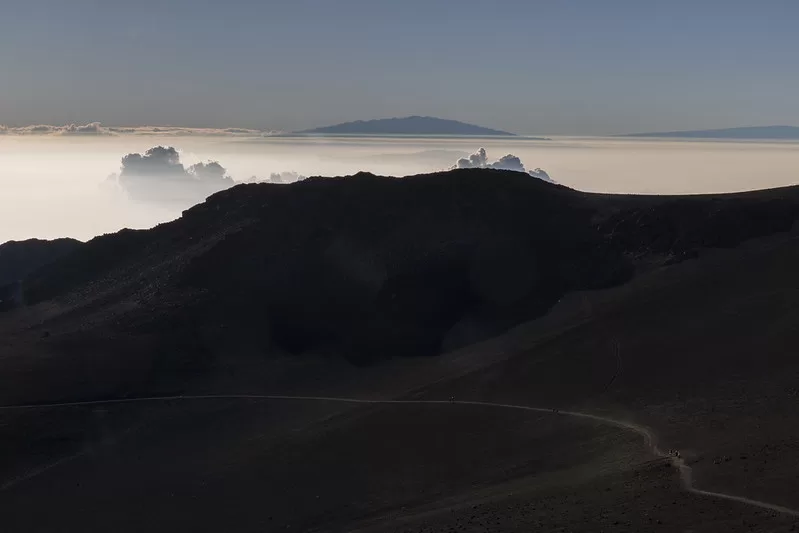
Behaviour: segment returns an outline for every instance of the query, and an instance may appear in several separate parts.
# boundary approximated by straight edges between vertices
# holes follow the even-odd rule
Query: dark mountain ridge
[[[47,320],[48,331],[64,331],[72,350],[99,337],[111,346],[144,342],[170,366],[180,352],[194,365],[200,353],[211,361],[241,353],[336,353],[361,363],[389,356],[430,355],[480,340],[544,313],[569,291],[607,287],[626,282],[638,270],[694,257],[706,248],[734,246],[745,239],[789,230],[799,212],[797,188],[726,195],[666,197],[587,194],[534,179],[522,173],[488,170],[460,170],[398,179],[361,174],[345,178],[315,178],[289,185],[249,184],[223,191],[185,212],[180,219],[148,230],[128,230],[94,239],[76,251],[31,273],[21,286],[27,304],[56,303],[61,311]]]
[[[467,170],[401,179],[386,178],[365,174],[339,179],[315,178],[287,186],[245,185],[215,195],[185,212],[181,219],[146,231],[126,231],[93,239],[80,253],[37,271],[24,282],[25,299],[31,304],[55,299],[81,308],[135,301],[135,309],[122,320],[129,333],[169,335],[185,329],[211,335],[258,335],[256,342],[267,351],[274,349],[298,353],[326,346],[359,361],[378,355],[423,355],[489,335],[519,320],[542,312],[567,290],[616,284],[631,274],[621,254],[606,247],[591,221],[592,211],[582,200],[582,193],[550,185],[518,172]]]

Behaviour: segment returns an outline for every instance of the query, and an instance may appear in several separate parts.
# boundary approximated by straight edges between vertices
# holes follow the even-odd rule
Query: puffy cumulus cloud
[[[478,151],[467,157],[461,158],[456,162],[455,168],[487,168],[487,156],[485,148],[481,147]]]
[[[206,180],[211,182],[216,181],[232,181],[232,179],[228,176],[225,168],[215,161],[210,161],[206,163],[198,163],[189,167],[188,172],[192,175],[201,180]]]
[[[156,146],[143,153],[130,153],[122,158],[120,173],[110,175],[101,187],[108,192],[124,194],[136,202],[154,203],[183,208],[202,201],[212,194],[237,184],[218,161],[200,162],[187,167],[181,162],[180,152],[172,146]],[[244,182],[253,183],[265,183],[286,184],[307,179],[304,175],[291,171],[275,172],[264,178],[254,176]]]
[[[496,162],[492,164],[492,167],[498,169],[515,171],[520,172],[526,172],[525,168],[520,158],[511,154],[509,154],[502,157]]]
[[[458,159],[456,163],[451,169],[474,168],[483,168],[521,172],[527,173],[532,176],[551,183],[555,183],[548,174],[547,172],[539,168],[528,171],[525,167],[520,158],[512,154],[508,154],[493,162],[489,162],[485,148],[481,148],[477,151],[469,156]]]
[[[535,169],[527,171],[530,175],[548,182],[553,184],[556,183],[549,175],[546,171],[540,168]]]
[[[164,176],[179,175],[183,176],[186,172],[184,167],[180,162],[180,156],[177,150],[172,147],[157,146],[147,150],[144,154],[136,153],[130,153],[122,158],[121,177],[132,176],[146,176],[151,175]]]
[[[181,163],[179,151],[172,147],[156,146],[143,153],[131,153],[122,158],[121,173],[110,176],[105,187],[110,189],[116,187],[122,190],[132,199],[136,201],[172,204],[188,206],[203,200],[208,196],[235,184],[223,166],[215,161],[197,163],[187,168]]]

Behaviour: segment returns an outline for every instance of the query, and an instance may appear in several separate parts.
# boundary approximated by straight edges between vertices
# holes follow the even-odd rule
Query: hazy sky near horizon
[[[419,114],[451,118],[524,134],[583,135],[778,124],[799,125],[797,50],[799,46],[799,3],[794,0],[723,0],[651,2],[636,0],[513,1],[367,0],[280,0],[257,2],[250,0],[145,0],[120,2],[103,0],[3,0],[0,23],[0,124],[12,125],[102,122],[109,125],[165,125],[295,130],[351,120]]]

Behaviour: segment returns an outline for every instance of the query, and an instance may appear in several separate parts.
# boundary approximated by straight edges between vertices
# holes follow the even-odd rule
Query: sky
[[[12,126],[101,122],[108,125],[167,125],[295,130],[352,120],[411,115],[433,115],[524,134],[589,135],[778,124],[799,125],[799,66],[797,62],[799,3],[794,0],[724,0],[649,2],[634,0],[491,1],[385,0],[188,0],[1,0],[0,29],[0,123]]]

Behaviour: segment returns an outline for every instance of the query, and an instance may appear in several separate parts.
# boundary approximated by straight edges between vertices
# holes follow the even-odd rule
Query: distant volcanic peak
[[[393,135],[442,135],[465,136],[515,136],[511,133],[457,121],[426,116],[409,116],[409,117],[366,120],[360,120],[302,131],[297,133],[308,134]]]

